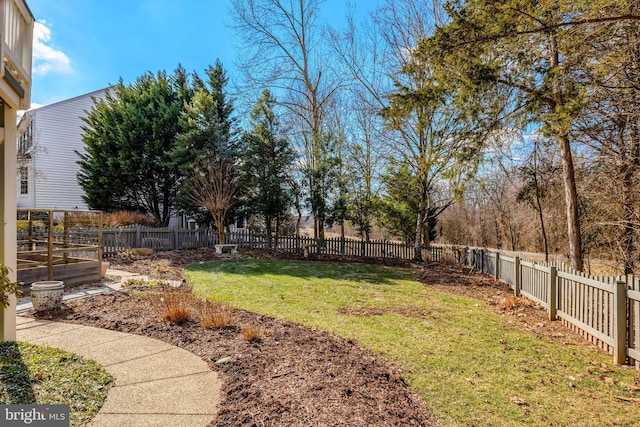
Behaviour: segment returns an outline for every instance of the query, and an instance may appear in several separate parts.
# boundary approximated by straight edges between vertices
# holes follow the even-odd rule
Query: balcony
[[[32,52],[34,19],[32,14],[24,0],[1,0],[0,33],[1,42],[0,47],[0,95],[5,103],[16,109],[28,109],[30,105],[31,92]]]

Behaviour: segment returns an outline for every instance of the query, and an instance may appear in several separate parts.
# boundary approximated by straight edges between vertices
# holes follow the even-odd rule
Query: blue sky
[[[230,6],[230,0],[27,0],[37,22],[34,33],[34,52],[32,98],[32,108],[52,103],[101,89],[117,82],[120,78],[129,83],[146,71],[156,72],[160,70],[173,71],[179,62],[190,72],[195,70],[200,73],[219,58],[228,72],[233,77],[235,56],[234,47],[238,42],[232,29],[228,28],[232,21],[228,13]],[[343,21],[345,10],[343,0],[328,0],[324,7],[327,20]],[[361,5],[370,6],[374,1],[358,0]]]

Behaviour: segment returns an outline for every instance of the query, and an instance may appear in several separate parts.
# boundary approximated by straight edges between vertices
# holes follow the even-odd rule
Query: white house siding
[[[17,195],[19,207],[70,209],[88,209],[82,198],[84,193],[77,180],[77,174],[80,169],[77,163],[79,157],[76,152],[84,153],[84,146],[81,126],[85,125],[81,119],[94,105],[93,99],[103,99],[106,89],[97,91],[26,112],[33,119],[33,139],[32,158],[29,170],[30,179],[28,195],[21,195],[18,181]]]

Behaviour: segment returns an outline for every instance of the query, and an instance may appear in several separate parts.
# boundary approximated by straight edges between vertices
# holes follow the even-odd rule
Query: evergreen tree
[[[97,101],[84,120],[83,139],[86,145],[86,154],[80,154],[78,180],[85,193],[84,199],[90,208],[108,210],[137,210],[154,216],[158,222],[166,225],[174,210],[180,174],[179,168],[173,160],[171,154],[176,142],[176,136],[180,130],[179,120],[184,100],[188,94],[183,91],[187,76],[182,67],[178,67],[172,76],[168,76],[163,70],[155,75],[148,73],[141,76],[132,84],[126,86],[122,81],[109,90],[104,100]]]
[[[289,186],[295,155],[290,143],[283,135],[280,123],[274,111],[277,102],[268,89],[265,88],[250,115],[250,122],[251,130],[243,134],[242,169],[246,194],[246,204],[250,213],[259,215],[264,220],[265,230],[269,236],[278,229],[286,217],[293,198],[292,192]]]
[[[387,192],[384,196],[376,200],[377,209],[379,214],[378,223],[385,227],[408,243],[415,238],[420,201],[420,194],[417,190],[420,186],[419,178],[412,174],[407,165],[398,168],[390,167],[387,172],[382,178]],[[424,222],[418,232],[426,242],[436,239],[436,228],[438,221],[438,216],[449,206],[450,202],[443,204],[436,203],[433,199],[433,188],[428,194],[429,200]],[[416,251],[421,250],[416,247]]]
[[[188,180],[193,177],[196,169],[204,163],[208,165],[222,163],[226,165],[237,165],[239,160],[238,133],[236,126],[236,119],[232,117],[233,111],[233,102],[227,98],[226,92],[227,78],[221,62],[217,60],[215,66],[209,66],[206,71],[206,81],[202,80],[198,75],[194,73],[192,89],[193,94],[189,102],[185,104],[180,119],[183,131],[178,135],[176,145],[171,153],[175,163]],[[193,205],[194,198],[192,194],[188,197],[183,193],[179,200],[179,206],[182,211],[201,222],[211,222],[210,210],[201,205]],[[233,171],[233,166],[224,170]],[[229,214],[230,208],[225,210],[225,214]]]

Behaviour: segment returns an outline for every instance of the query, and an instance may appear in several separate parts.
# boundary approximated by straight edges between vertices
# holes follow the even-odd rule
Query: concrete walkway
[[[102,408],[89,425],[96,427],[118,427],[122,426],[159,427],[171,426],[182,427],[207,426],[216,416],[220,399],[221,384],[217,374],[201,359],[192,353],[159,340],[132,334],[79,325],[39,320],[22,316],[17,316],[17,340],[59,348],[96,361],[104,367],[115,379]],[[67,295],[71,299],[79,297],[73,293]]]

